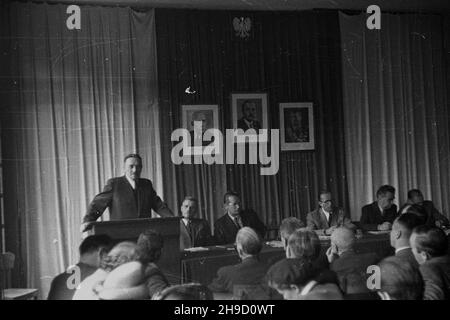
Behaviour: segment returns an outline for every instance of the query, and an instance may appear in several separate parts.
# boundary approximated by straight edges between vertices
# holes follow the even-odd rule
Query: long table
[[[188,251],[183,251],[181,259],[181,283],[196,282],[206,285],[210,284],[213,279],[216,275],[219,268],[223,266],[236,264],[240,262],[239,256],[233,246],[215,246],[207,247],[207,250],[194,252]],[[380,259],[393,254],[394,250],[391,248],[388,234],[375,235],[367,234],[358,239],[355,246],[355,251],[359,253],[376,252]],[[260,255],[261,261],[271,264],[285,257],[285,252],[283,248],[269,246],[265,244]],[[330,239],[321,240],[321,255],[324,256],[326,251],[330,245]]]

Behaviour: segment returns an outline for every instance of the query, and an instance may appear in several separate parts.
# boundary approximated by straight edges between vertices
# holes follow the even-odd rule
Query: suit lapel
[[[318,212],[321,225],[321,226],[325,228],[323,228],[321,229],[329,228],[328,220],[327,219],[325,215],[322,211],[322,209],[318,209]]]
[[[137,214],[137,216],[133,218],[135,218],[139,217],[139,211],[137,211],[138,208],[137,203],[135,200],[134,192],[132,187],[131,185],[125,176],[122,176],[122,183],[124,186],[124,190],[127,194],[127,198],[132,199],[134,200],[131,203],[134,207],[135,210],[131,212],[136,212]]]

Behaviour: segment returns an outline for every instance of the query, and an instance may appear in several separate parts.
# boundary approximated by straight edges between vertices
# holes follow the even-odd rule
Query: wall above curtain
[[[340,38],[337,12],[298,12],[294,13],[172,10],[156,9],[156,24],[159,90],[161,110],[161,125],[162,151],[166,199],[172,207],[178,208],[183,197],[188,194],[199,198],[202,216],[208,218],[211,223],[221,215],[222,197],[227,188],[241,193],[244,205],[255,209],[267,224],[277,224],[282,217],[295,216],[304,219],[307,212],[316,206],[319,189],[330,189],[339,204],[347,208],[347,195],[344,152],[340,57]],[[181,119],[180,105],[191,104],[219,104],[220,129],[232,128],[231,93],[263,92],[268,94],[268,120],[270,128],[279,128],[279,102],[312,102],[314,106],[316,150],[312,151],[291,151],[281,153],[279,173],[273,176],[260,176],[258,165],[173,165],[170,158],[171,146],[170,136],[173,129],[180,127]],[[237,36],[233,26],[233,19],[251,19],[251,27],[248,38]],[[188,87],[196,94],[185,93]]]

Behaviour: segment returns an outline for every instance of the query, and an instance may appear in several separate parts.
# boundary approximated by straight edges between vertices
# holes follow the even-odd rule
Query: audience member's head
[[[311,263],[296,259],[284,259],[271,266],[266,275],[266,279],[270,287],[278,291],[282,295],[285,300],[295,300],[299,298],[303,288],[319,274],[319,270],[313,267]]]
[[[317,235],[314,231],[306,230],[297,230],[289,237],[288,241],[288,245],[286,251],[286,258],[299,259],[306,261],[312,261],[318,258],[320,253],[321,247],[320,241]]]
[[[319,195],[319,201],[318,203],[320,208],[327,212],[331,212],[333,208],[333,201],[331,192],[327,191],[321,191]]]
[[[236,249],[239,255],[242,259],[252,256],[257,256],[260,252],[262,248],[262,241],[256,232],[252,228],[248,227],[242,227],[238,232],[236,236]]]
[[[137,241],[138,251],[139,256],[140,260],[143,264],[153,263],[158,261],[161,255],[162,250],[163,246],[163,237],[158,233],[152,230],[147,230],[141,233]]]
[[[346,227],[339,227],[334,230],[331,236],[331,245],[335,247],[333,251],[339,255],[346,251],[352,250],[354,247],[356,240],[356,236],[354,231]]]
[[[410,245],[409,240],[413,229],[417,226],[422,225],[420,218],[415,214],[409,213],[402,214],[394,221],[390,235],[390,240],[391,246],[397,249],[401,247],[407,247]]]
[[[112,271],[117,267],[121,265],[131,261],[135,261],[139,260],[138,247],[135,242],[128,241],[124,241],[114,246],[110,251],[107,256],[102,259],[100,266],[100,268],[108,272]]]
[[[197,283],[188,283],[190,284],[175,285],[167,288],[163,290],[159,293],[152,299],[156,300],[213,300],[213,295],[211,291],[205,286],[201,284]]]
[[[112,240],[109,236],[105,235],[92,235],[85,238],[82,242],[79,247],[80,258],[80,262],[98,268],[103,257],[107,254],[110,249],[112,244]]]
[[[379,263],[380,273],[380,289],[378,289],[378,293],[383,300],[421,300],[423,295],[424,287],[424,283],[421,275],[419,269],[415,267],[409,262],[394,256],[386,258]]]
[[[198,207],[198,202],[196,198],[190,196],[186,196],[183,201],[181,207],[181,213],[183,218],[187,219],[191,219],[195,217],[197,213]]]
[[[236,216],[240,213],[241,205],[241,201],[239,195],[234,192],[230,191],[224,194],[224,209],[225,213],[227,213],[232,216]]]
[[[383,185],[378,189],[376,194],[377,198],[378,205],[384,210],[389,209],[392,205],[395,198],[395,189],[393,186],[387,185]]]
[[[422,205],[423,204],[424,198],[422,192],[418,189],[412,189],[408,191],[408,198],[412,204]]]
[[[303,227],[304,227],[304,225],[301,220],[295,217],[289,217],[284,219],[283,219],[280,225],[279,231],[280,233],[281,240],[283,243],[285,250],[287,246],[287,242],[291,234],[295,232],[297,230]]]
[[[447,254],[448,246],[448,240],[446,235],[444,231],[437,227],[433,227],[422,225],[415,228],[410,238],[410,244],[413,254],[420,265],[431,259],[437,257],[442,256]]]
[[[428,217],[428,215],[424,207],[420,205],[416,204],[409,204],[402,210],[401,214],[409,213],[417,216],[418,222],[417,220],[418,225],[422,225],[427,223]]]
[[[128,154],[124,159],[124,168],[125,174],[128,179],[135,180],[139,180],[142,169],[142,158],[137,154]]]

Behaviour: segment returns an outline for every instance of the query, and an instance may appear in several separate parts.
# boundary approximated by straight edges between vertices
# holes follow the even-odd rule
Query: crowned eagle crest
[[[243,38],[249,37],[249,33],[251,28],[251,21],[249,17],[245,18],[241,17],[239,18],[235,17],[233,20],[233,25],[236,32],[236,36]]]

